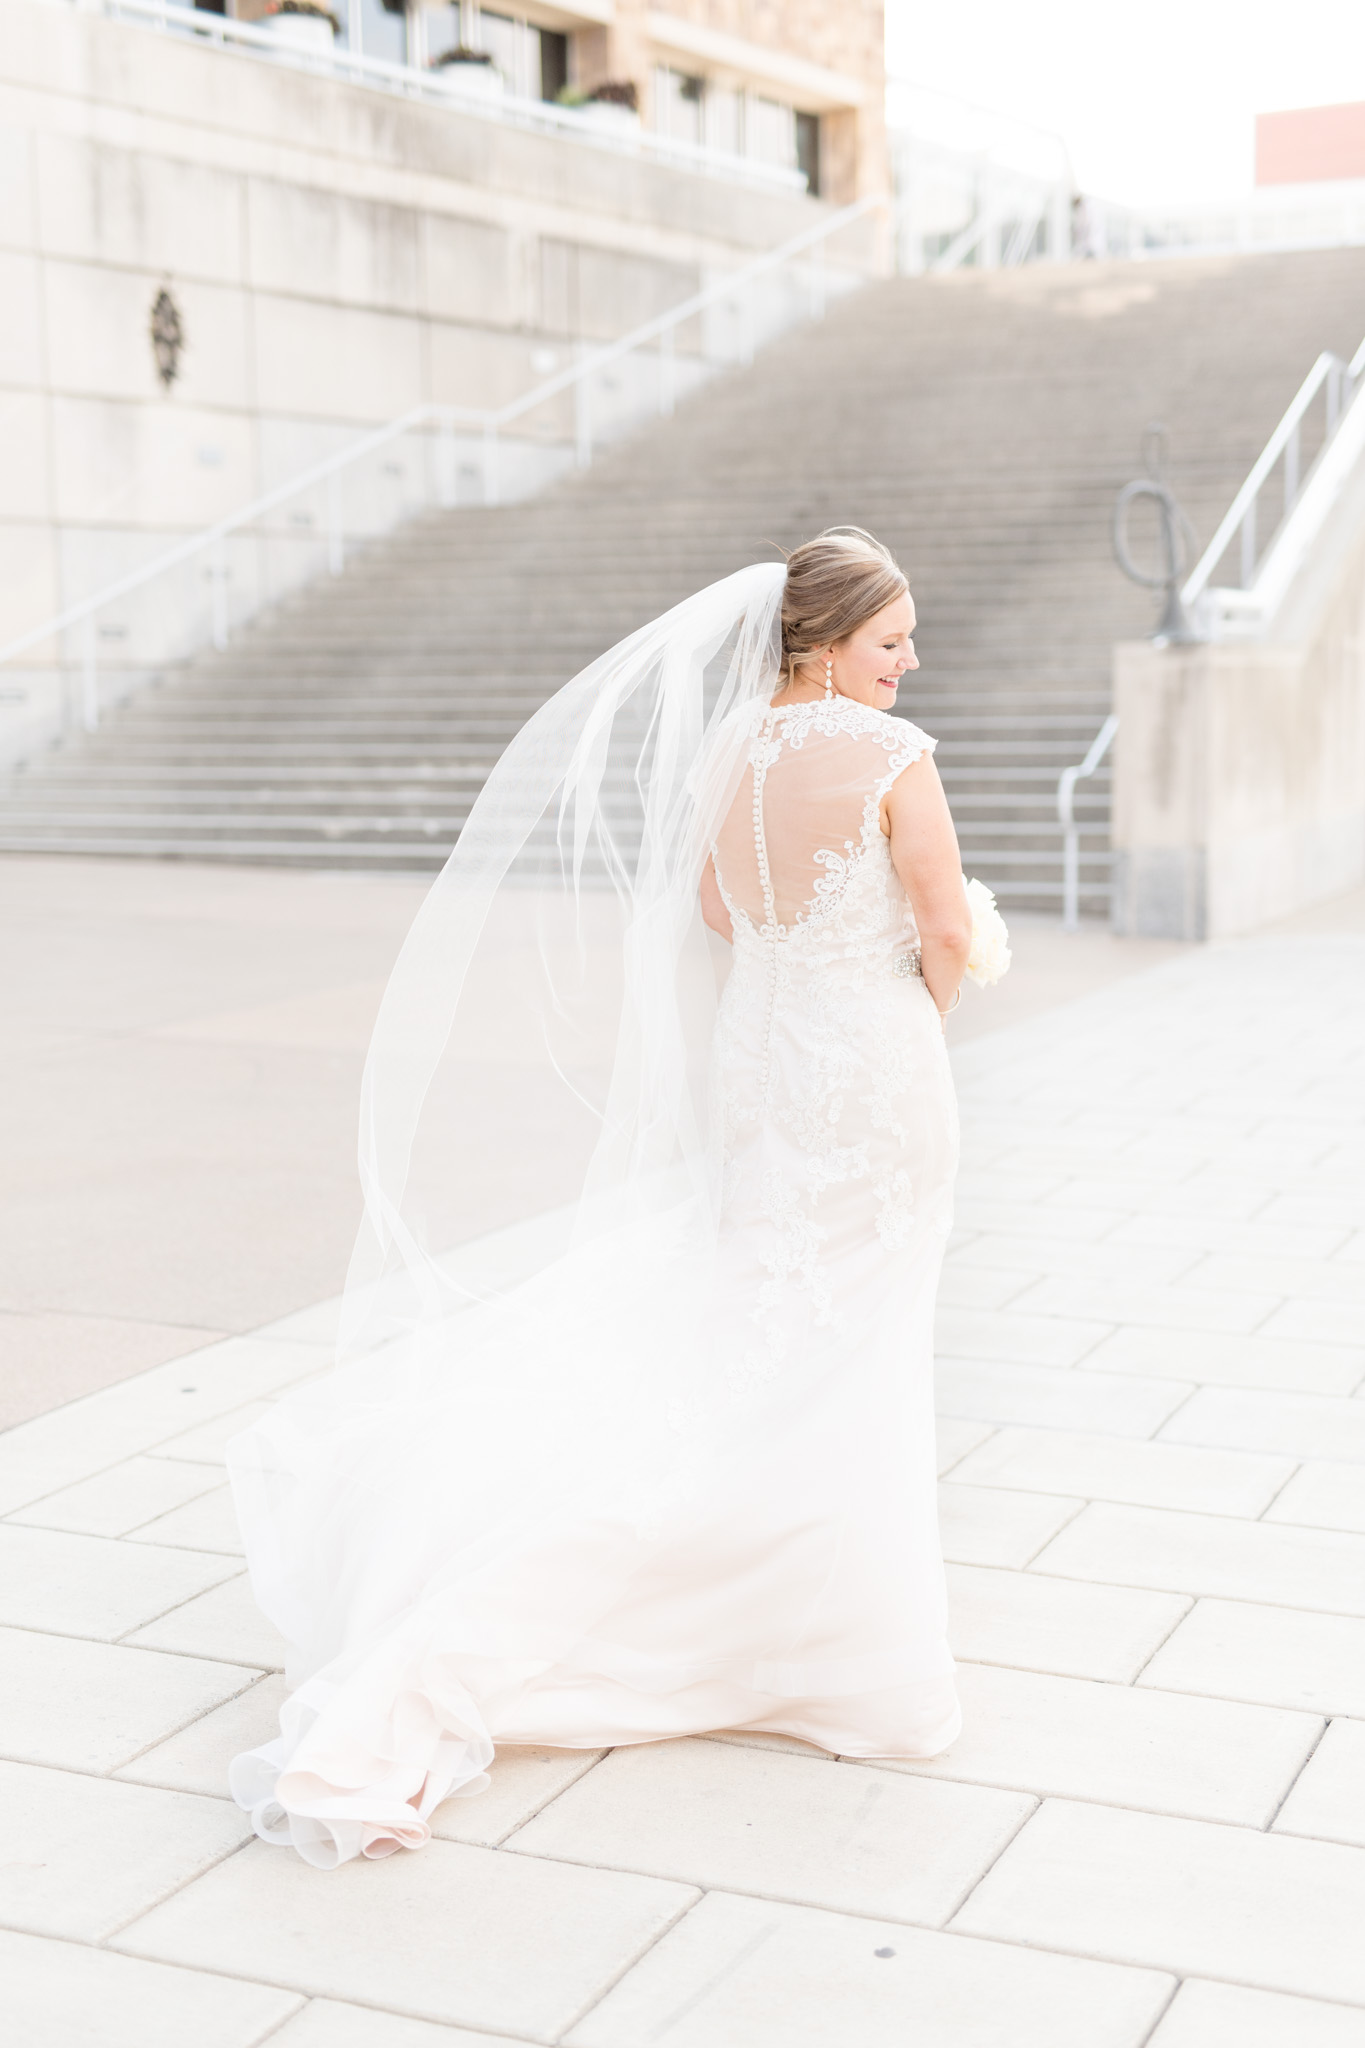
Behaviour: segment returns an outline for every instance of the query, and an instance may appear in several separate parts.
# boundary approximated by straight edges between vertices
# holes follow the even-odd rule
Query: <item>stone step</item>
[[[957,814],[965,864],[1012,906],[1056,909],[1061,889],[1061,834],[1054,817],[1057,775],[1083,757],[1108,710],[1112,643],[1151,631],[1155,605],[1114,569],[1109,528],[1116,489],[1139,470],[1142,428],[1155,417],[1168,424],[1168,480],[1206,538],[1320,348],[1351,352],[1365,326],[1365,252],[1343,250],[1266,256],[891,280],[831,306],[824,322],[783,338],[633,439],[602,448],[597,465],[525,505],[425,515],[385,541],[355,549],[343,576],[292,596],[213,653],[137,697],[90,740],[70,743],[0,787],[0,845],[429,873],[509,737],[560,684],[620,637],[718,575],[777,554],[829,522],[874,529],[906,564],[919,609],[920,670],[900,709],[937,738],[937,765]],[[1104,908],[1108,767],[1078,787],[1084,905]]]

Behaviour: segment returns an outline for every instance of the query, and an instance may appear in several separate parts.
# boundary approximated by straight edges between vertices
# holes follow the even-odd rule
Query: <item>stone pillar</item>
[[[1146,643],[1120,645],[1115,658],[1115,705],[1120,721],[1115,757],[1113,926],[1122,935],[1204,940],[1245,933],[1365,881],[1365,579],[1354,578],[1339,593],[1320,632],[1308,646],[1267,643],[1158,649]]]

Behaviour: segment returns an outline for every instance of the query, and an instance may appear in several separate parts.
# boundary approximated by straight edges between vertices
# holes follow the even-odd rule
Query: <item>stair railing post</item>
[[[95,614],[88,615],[84,623],[82,669],[82,723],[86,731],[93,732],[98,729],[99,713],[97,658],[97,632]]]
[[[437,441],[437,496],[439,505],[444,509],[454,509],[458,500],[457,477],[457,454],[454,418],[447,412],[441,416]]]
[[[1250,589],[1254,581],[1257,547],[1257,498],[1253,496],[1244,515],[1241,526],[1240,569],[1242,589]]]
[[[811,268],[813,317],[818,320],[824,319],[827,305],[827,281],[824,243],[818,243],[813,251]]]
[[[660,335],[658,354],[658,411],[661,416],[671,417],[674,411],[676,398],[675,330],[670,326]]]
[[[1301,438],[1300,423],[1296,422],[1286,444],[1284,454],[1284,513],[1287,517],[1299,495],[1301,453]]]
[[[344,571],[345,551],[343,516],[342,483],[340,472],[334,471],[328,476],[328,571],[334,577],[339,577]]]
[[[229,639],[227,569],[225,539],[220,535],[213,544],[210,569],[212,625],[211,634],[213,647],[219,651],[226,649]]]
[[[574,386],[575,432],[575,461],[578,468],[584,471],[591,466],[593,441],[591,405],[590,379],[585,366],[584,373],[579,376]]]
[[[1342,372],[1344,367],[1339,359],[1333,358],[1327,374],[1325,403],[1326,411],[1326,437],[1330,438],[1335,431],[1340,419],[1343,382]]]
[[[482,444],[482,483],[483,501],[486,506],[496,506],[499,502],[500,487],[498,426],[496,420],[485,421]]]

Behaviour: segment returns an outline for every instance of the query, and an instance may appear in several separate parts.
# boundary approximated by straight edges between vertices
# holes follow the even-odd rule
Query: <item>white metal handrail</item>
[[[806,176],[797,169],[710,148],[649,130],[594,125],[594,117],[573,108],[503,92],[492,96],[436,70],[391,62],[339,47],[313,50],[287,41],[256,24],[159,0],[94,0],[98,10],[115,19],[130,17],[151,28],[190,35],[202,43],[229,45],[264,54],[285,65],[355,83],[504,125],[570,138],[618,154],[650,157],[676,168],[797,193],[807,190]]]
[[[430,403],[408,411],[164,552],[0,647],[0,666],[77,625],[86,626],[81,664],[81,716],[88,731],[99,723],[98,666],[94,619],[99,612],[202,553],[211,555],[211,644],[220,650],[229,643],[230,625],[225,544],[231,536],[320,484],[328,484],[327,569],[338,576],[345,565],[345,534],[339,486],[345,471],[399,437],[420,429],[437,431],[436,502],[446,507],[455,504],[455,433],[460,426],[476,429],[481,441],[483,502],[499,503],[499,436],[505,428],[551,400],[573,390],[575,400],[574,451],[577,467],[590,467],[595,441],[590,382],[608,365],[656,344],[659,368],[655,409],[669,415],[675,404],[674,340],[678,327],[714,306],[738,301],[747,308],[740,360],[751,360],[755,339],[751,297],[754,284],[781,266],[823,246],[847,227],[890,204],[879,195],[851,204],[558,373],[500,408],[478,409]],[[830,282],[823,263],[816,266],[813,313],[823,313]]]
[[[1074,817],[1074,797],[1076,782],[1092,775],[1101,764],[1119,728],[1119,717],[1112,713],[1106,719],[1083,761],[1062,771],[1057,788],[1057,813],[1063,832],[1063,928],[1071,932],[1079,928],[1079,829]]]
[[[1256,593],[1258,581],[1344,421],[1365,368],[1364,341],[1348,363],[1329,351],[1321,353],[1267,442],[1180,593],[1184,605],[1193,613],[1205,637],[1217,637],[1226,616],[1253,622],[1266,608]],[[1258,533],[1260,498],[1278,462],[1282,467],[1282,503],[1277,529],[1265,558],[1261,555]],[[1303,423],[1308,410],[1321,392],[1325,409],[1323,439],[1314,463],[1305,476],[1302,461]],[[1240,590],[1211,589],[1211,578],[1235,540],[1239,540]],[[1300,521],[1300,550],[1313,538]]]

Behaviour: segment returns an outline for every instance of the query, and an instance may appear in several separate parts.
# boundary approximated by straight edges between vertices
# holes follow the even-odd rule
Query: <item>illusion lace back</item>
[[[474,1307],[398,1361],[362,1361],[287,1399],[235,1443],[232,1461],[257,1594],[294,1644],[282,1737],[234,1764],[233,1789],[260,1831],[322,1865],[424,1841],[432,1808],[453,1791],[478,1792],[495,1743],[598,1747],[740,1726],[789,1734],[849,1756],[925,1757],[944,1749],[958,1730],[936,1516],[931,1327],[956,1165],[956,1117],[934,1000],[907,964],[918,935],[878,817],[890,784],[933,743],[907,723],[839,698],[791,707],[745,706],[747,758],[712,851],[735,937],[712,1047],[711,1091],[725,1152],[719,1231],[690,1232],[685,1204],[568,1251],[502,1303]]]

